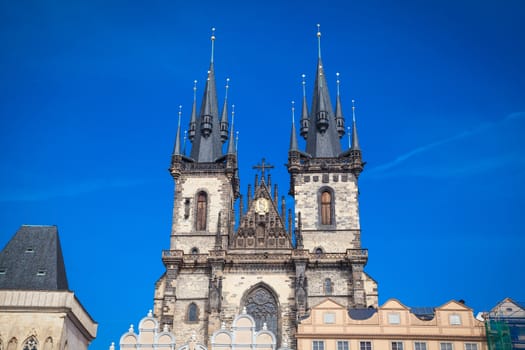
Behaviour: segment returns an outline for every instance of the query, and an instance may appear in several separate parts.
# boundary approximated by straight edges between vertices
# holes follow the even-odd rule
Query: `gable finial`
[[[352,99],[352,118],[354,123],[356,121],[355,114],[355,101],[356,100]]]
[[[292,100],[291,102],[292,106],[291,108],[292,112],[292,124],[296,123],[295,122],[295,101]]]
[[[212,27],[211,30],[212,30],[211,41],[211,61],[213,64],[214,56],[214,45],[215,37],[216,39],[214,32],[215,34],[215,27]]]
[[[321,39],[320,24],[317,24],[317,30],[318,46],[318,58],[321,58]]]

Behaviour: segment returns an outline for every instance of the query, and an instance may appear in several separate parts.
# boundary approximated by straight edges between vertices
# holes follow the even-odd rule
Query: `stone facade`
[[[38,291],[0,290],[0,344],[4,344],[2,349],[21,349],[24,343],[33,341],[38,345],[38,349],[49,350],[59,349],[64,350],[77,350],[87,349],[90,342],[96,337],[97,325],[83,308],[71,291]]]
[[[321,62],[319,57],[311,114],[304,110],[301,122],[301,133],[307,140],[306,153],[298,150],[293,124],[287,168],[290,174],[290,194],[295,199],[294,208],[287,211],[284,197],[280,198],[277,186],[272,187],[267,170],[274,167],[263,161],[255,167],[259,170],[253,189],[249,185],[245,198],[240,195],[236,145],[233,136],[233,112],[231,128],[227,121],[227,100],[220,118],[215,88],[214,61],[210,63],[199,116],[195,97],[187,135],[193,146],[189,157],[182,151],[179,125],[171,161],[170,172],[175,182],[172,229],[169,250],[163,251],[162,258],[166,271],[155,285],[153,316],[163,328],[166,324],[182,344],[191,339],[210,348],[212,335],[225,323],[231,324],[244,308],[255,323],[255,331],[260,331],[264,326],[275,335],[276,347],[296,347],[297,324],[310,314],[312,306],[329,297],[347,308],[377,306],[377,283],[363,271],[369,257],[367,250],[362,248],[359,218],[358,177],[363,168],[354,120],[352,148],[343,152],[340,139],[345,130],[339,95],[333,112]],[[229,140],[226,153],[222,144]]]

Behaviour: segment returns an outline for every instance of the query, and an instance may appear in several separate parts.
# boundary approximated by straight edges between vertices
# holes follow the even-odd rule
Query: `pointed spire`
[[[306,76],[305,74],[302,74],[302,85],[303,93],[302,106],[302,110],[300,124],[300,133],[303,138],[306,139],[308,133],[309,125],[309,120],[308,109],[306,97],[306,84],[305,80]]]
[[[182,154],[185,155],[186,155],[186,141],[188,136],[187,135],[188,133],[186,129],[184,132],[183,143],[183,147]]]
[[[212,30],[212,34],[210,40],[211,38],[211,58],[210,62],[213,63],[214,59],[214,45],[215,37],[214,32],[215,34],[215,28],[213,27],[210,29]]]
[[[290,142],[290,146],[289,151],[296,151],[298,150],[298,146],[296,134],[295,121],[295,101],[292,101],[292,124]]]
[[[235,109],[235,105],[232,105],[231,119],[230,138],[230,139],[228,147],[228,154],[234,154],[236,153],[236,149],[234,137],[233,138],[234,132],[234,127]]]
[[[341,101],[340,96],[340,84],[339,73],[336,73],[337,79],[336,81],[337,85],[336,107],[335,117],[336,123],[336,128],[339,135],[339,139],[343,137],[345,133],[344,121],[344,117],[342,113]]]
[[[181,121],[182,109],[182,105],[179,105],[178,120],[178,126],[177,128],[176,139],[173,154],[176,155],[180,155],[180,143],[181,145],[180,138],[180,133]]]
[[[353,98],[352,103],[352,145],[351,149],[354,150],[360,150],[359,142],[358,137],[357,129],[356,125],[355,110],[355,101]]]
[[[196,131],[197,113],[197,100],[196,96],[197,86],[197,80],[194,80],[194,84],[193,91],[194,92],[193,101],[192,111],[189,128],[189,138],[192,143],[195,136]]]
[[[320,27],[318,24],[317,38],[318,36],[318,59],[316,77],[313,92],[312,107],[309,119],[309,128],[307,136],[306,152],[315,158],[337,157],[341,152],[341,147],[337,130],[328,88],[321,58],[320,43]]]
[[[212,45],[211,49],[212,53],[207,79],[202,100],[199,117],[199,123],[196,125],[195,136],[190,156],[197,162],[213,162],[222,156],[222,152],[219,115],[217,96],[213,61],[214,57],[215,28],[212,28],[212,34],[211,39]]]
[[[317,24],[317,28],[318,28],[317,32],[318,44],[318,58],[321,59],[321,39],[320,24]]]
[[[224,104],[223,106],[222,115],[220,125],[220,131],[221,141],[224,143],[228,138],[228,116],[227,103],[229,84],[230,79],[228,78],[226,79],[225,92]]]

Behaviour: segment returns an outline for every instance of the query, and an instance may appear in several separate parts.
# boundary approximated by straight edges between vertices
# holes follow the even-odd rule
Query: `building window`
[[[267,329],[276,334],[278,334],[278,322],[279,308],[276,299],[268,289],[262,286],[260,286],[251,291],[246,297],[244,304],[248,314],[254,318],[256,325],[256,330],[261,330],[265,322],[267,326]]]
[[[335,323],[335,314],[331,312],[326,312],[328,313],[324,313],[324,323],[327,324],[331,324]]]
[[[427,350],[427,344],[424,342],[415,342],[414,345],[414,350]]]
[[[206,193],[202,191],[198,193],[197,198],[196,224],[196,230],[199,231],[205,231],[206,229],[207,207],[207,195]]]
[[[452,343],[440,343],[440,350],[453,350]]]
[[[195,255],[199,254],[199,252],[198,248],[194,247],[193,247],[190,252],[192,254],[190,255]]]
[[[349,345],[348,341],[337,341],[337,350],[349,350]]]
[[[453,314],[449,316],[449,319],[450,325],[461,325],[461,319],[460,315],[454,314]]]
[[[360,349],[358,350],[372,350],[372,345],[370,341],[361,341],[360,344]]]
[[[35,337],[31,336],[31,337],[27,339],[24,343],[22,347],[22,350],[38,350],[38,345],[37,341]]]
[[[465,343],[465,350],[478,350],[478,347],[476,343]]]
[[[389,313],[388,316],[388,320],[389,324],[400,324],[400,314],[398,313]]]
[[[198,309],[196,304],[195,303],[191,303],[188,307],[187,312],[187,321],[190,322],[198,322]]]
[[[403,350],[403,342],[397,341],[395,341],[391,343],[391,349],[394,350]]]
[[[333,291],[333,287],[332,282],[330,278],[326,278],[324,281],[324,293],[327,295],[331,295]]]
[[[332,213],[333,205],[333,197],[331,191],[327,190],[323,190],[321,194],[321,224],[324,225],[332,225],[333,223]]]
[[[324,350],[324,341],[313,341],[312,344],[312,350]]]

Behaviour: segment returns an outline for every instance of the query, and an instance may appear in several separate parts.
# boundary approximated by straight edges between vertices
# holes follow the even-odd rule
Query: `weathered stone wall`
[[[184,174],[176,181],[175,190],[173,216],[170,249],[174,250],[177,249],[184,250],[185,253],[190,253],[191,248],[197,247],[199,252],[206,253],[214,248],[215,236],[217,229],[218,215],[222,212],[221,223],[221,233],[227,234],[227,226],[228,216],[233,198],[233,193],[231,185],[225,174],[215,173],[200,173],[196,174]],[[195,230],[196,216],[196,196],[199,191],[205,191],[208,197],[207,210],[207,221],[206,230],[197,232]]]
[[[343,252],[350,248],[360,248],[360,241],[359,232],[360,228],[358,204],[358,192],[357,181],[354,175],[346,173],[319,173],[298,174],[295,178],[295,214],[301,213],[303,240],[304,248],[311,251],[320,246],[327,252]],[[335,220],[334,225],[324,226],[320,224],[319,194],[322,188],[331,188],[334,198],[334,212]]]

